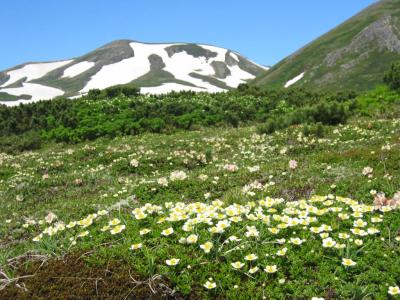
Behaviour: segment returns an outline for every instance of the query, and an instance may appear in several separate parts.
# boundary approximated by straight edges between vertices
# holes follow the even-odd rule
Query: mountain
[[[361,91],[370,89],[382,82],[383,73],[388,70],[392,62],[400,59],[400,0],[382,0],[372,5],[334,29],[304,47],[275,65],[266,73],[258,77],[251,83],[264,88],[274,88],[294,86],[326,90],[349,89]]]
[[[211,92],[218,92],[231,89],[254,78],[264,72],[267,68],[251,61],[236,52],[226,49],[208,45],[183,43],[155,44],[142,43],[129,40],[117,40],[78,58],[54,62],[26,63],[4,71],[0,73],[0,102],[9,105],[14,105],[21,102],[31,102],[43,99],[50,99],[57,96],[76,97],[86,93],[91,89],[103,89],[111,86],[123,84],[132,84],[141,87],[141,93],[161,94],[172,91],[189,90]]]

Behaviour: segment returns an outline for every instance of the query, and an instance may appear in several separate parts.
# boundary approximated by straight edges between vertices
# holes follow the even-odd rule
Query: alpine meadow
[[[69,59],[23,63],[0,72],[0,299],[400,299],[400,0],[380,0],[271,67],[260,64],[229,48],[189,42],[147,43],[129,39],[118,39],[83,55]],[[264,43],[255,33],[252,38]]]

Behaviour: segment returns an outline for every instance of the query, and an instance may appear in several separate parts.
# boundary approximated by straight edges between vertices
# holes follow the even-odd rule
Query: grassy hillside
[[[0,154],[0,237],[0,299],[47,298],[97,298],[157,299],[169,297],[175,299],[225,299],[300,298],[314,297],[352,299],[373,298],[387,298],[389,292],[400,284],[400,229],[399,207],[373,206],[374,195],[383,191],[390,200],[400,188],[400,109],[398,94],[382,89],[357,97],[357,114],[350,118],[345,125],[299,124],[268,134],[262,134],[256,126],[200,128],[170,133],[147,133],[112,138],[104,136],[95,140],[71,144],[47,142],[41,149],[17,154]],[[288,102],[277,105],[274,110],[281,116],[291,116],[294,108],[286,95]],[[107,107],[110,112],[131,104],[130,99],[119,99]],[[237,110],[232,99],[230,111]],[[98,112],[87,107],[95,116]]]
[[[305,71],[304,78],[294,85],[324,90],[345,89],[362,91],[371,89],[382,82],[383,74],[390,66],[393,61],[400,59],[400,6],[398,0],[382,0],[368,8],[331,31],[317,39],[275,65],[264,75],[259,77],[252,82],[256,85],[265,88],[282,88],[286,82]]]

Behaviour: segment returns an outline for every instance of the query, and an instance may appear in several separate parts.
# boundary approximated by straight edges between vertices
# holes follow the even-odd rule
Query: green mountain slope
[[[367,90],[382,82],[383,73],[387,70],[393,61],[400,59],[400,0],[383,0],[372,5],[347,21],[304,47],[280,62],[264,74],[255,79],[252,83],[264,88],[273,88],[284,87],[288,81],[303,73],[305,75],[292,86],[301,86],[319,89],[342,89]]]

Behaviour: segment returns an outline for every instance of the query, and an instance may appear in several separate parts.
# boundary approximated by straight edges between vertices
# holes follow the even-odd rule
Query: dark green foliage
[[[130,97],[139,95],[140,91],[140,89],[136,87],[122,86],[113,86],[108,88],[107,88],[101,92],[100,98],[102,96],[109,99],[118,97],[119,96],[123,96]]]
[[[390,70],[386,72],[383,79],[386,85],[387,84],[392,90],[399,91],[400,91],[400,61],[394,62],[391,66]]]
[[[13,153],[31,150],[39,149],[41,146],[41,138],[38,132],[33,131],[29,131],[22,135],[16,136],[18,135],[13,135],[0,137],[0,152]]]
[[[323,124],[322,123],[318,123],[314,124],[304,125],[302,132],[304,135],[305,136],[315,136],[319,138],[321,138],[325,136],[326,130]]]
[[[272,111],[271,117],[263,124],[259,126],[258,131],[261,133],[269,134],[280,129],[286,128],[292,125],[307,124],[315,124],[315,123],[327,125],[335,125],[345,123],[348,117],[354,114],[355,107],[352,100],[350,100],[345,102],[331,101],[324,100],[319,103],[296,108],[291,107],[287,107],[286,103],[280,102],[276,109]]]
[[[115,98],[121,96],[130,97],[134,97],[139,95],[140,93],[140,88],[136,87],[137,86],[123,85],[117,85],[104,89],[105,90],[95,89],[89,90],[88,94],[87,94],[86,98],[93,100],[106,99],[104,98],[110,99]]]
[[[195,130],[201,127],[218,126],[228,126],[237,127],[246,124],[262,124],[259,128],[260,133],[269,133],[298,124],[314,124],[333,125],[346,122],[349,117],[359,112],[362,106],[363,112],[373,106],[370,101],[363,103],[355,93],[332,93],[312,92],[302,89],[293,89],[265,91],[243,84],[236,90],[226,93],[213,94],[188,92],[172,93],[160,96],[150,96],[138,95],[139,91],[136,87],[124,86],[117,86],[102,90],[90,90],[87,96],[74,100],[59,98],[52,101],[44,101],[13,107],[0,106],[0,135],[5,136],[21,135],[32,130],[39,132],[44,140],[53,140],[59,142],[73,143],[86,140],[92,140],[102,137],[113,137],[125,135],[134,135],[146,132],[162,133],[177,130]],[[376,91],[380,95],[387,95]]]
[[[94,100],[100,99],[101,95],[101,93],[102,93],[100,89],[91,89],[93,90],[89,90],[87,97]]]

